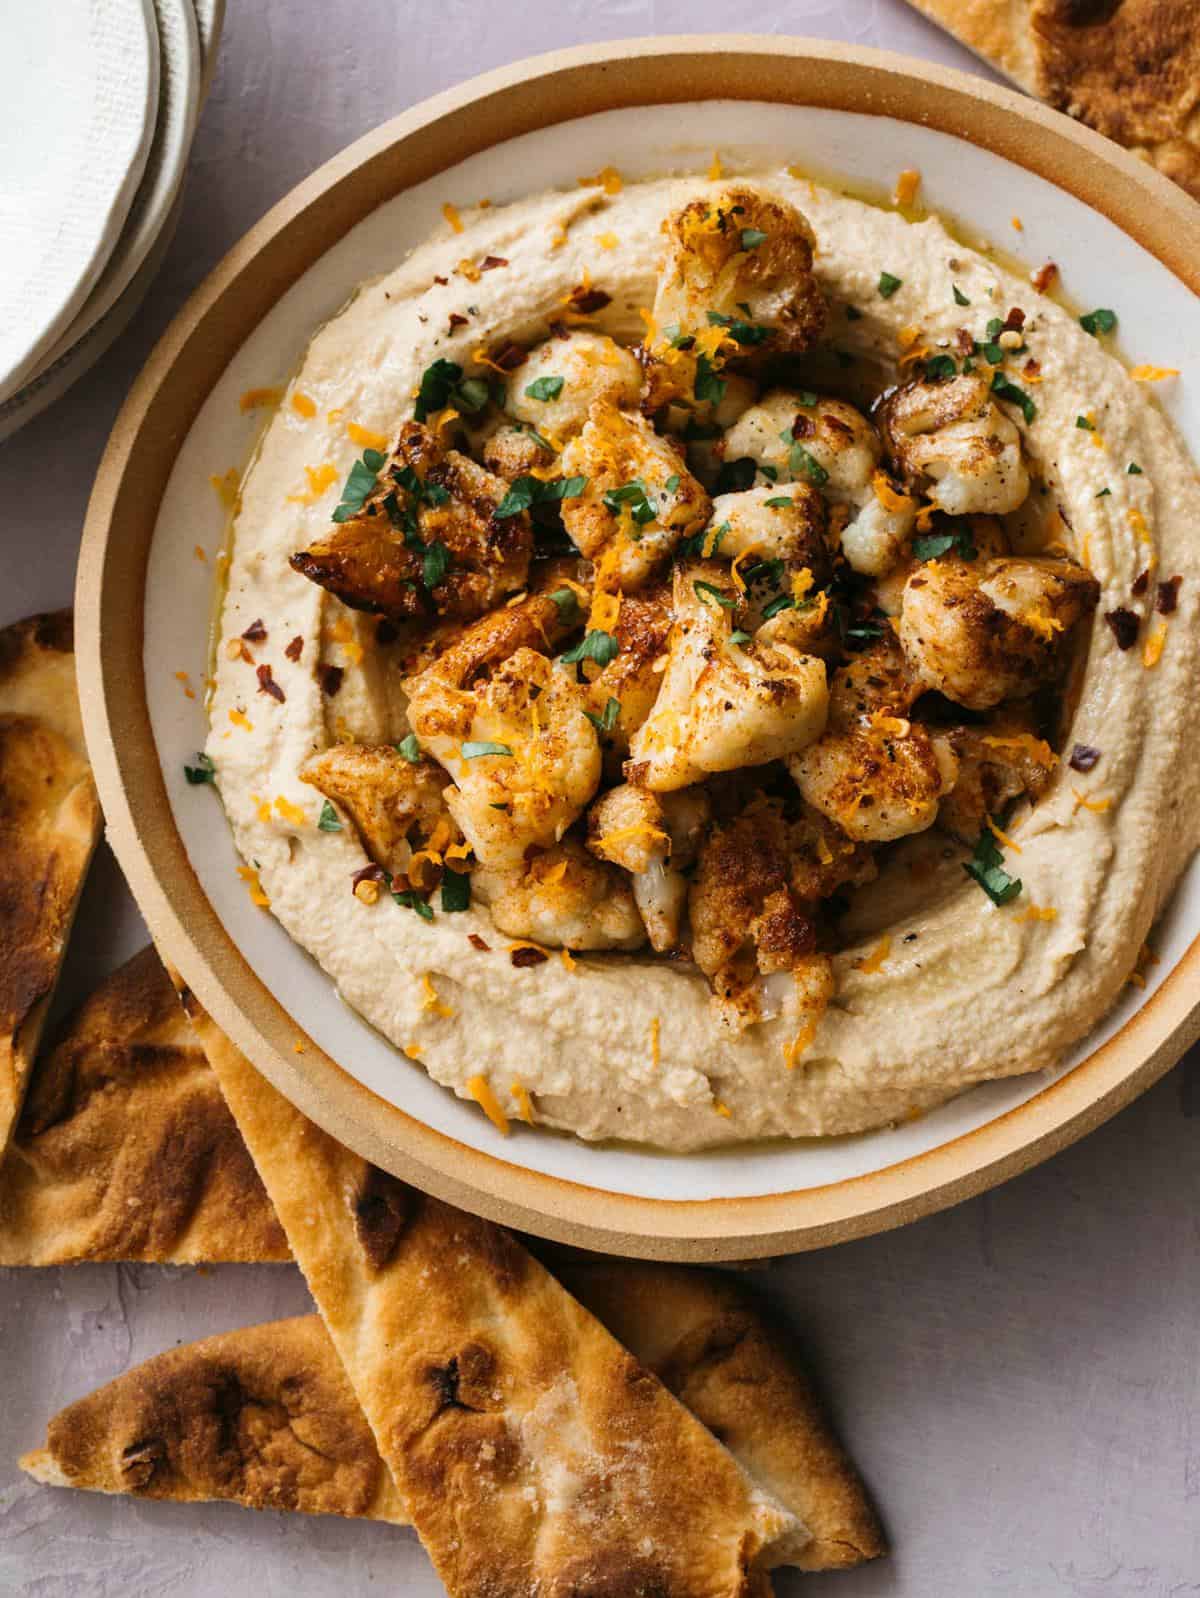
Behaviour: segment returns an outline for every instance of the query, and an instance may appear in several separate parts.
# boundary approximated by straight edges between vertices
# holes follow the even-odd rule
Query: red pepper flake
[[[1041,364],[1031,356],[1023,366],[1022,370],[1023,374],[1027,379],[1035,381],[1041,378]]]
[[[1027,314],[1020,307],[1012,307],[1008,312],[1004,324],[1003,331],[1015,331],[1019,332],[1023,329]]]
[[[497,256],[489,254],[483,260],[480,264],[480,271],[484,272],[507,266],[509,263],[507,258]]]
[[[457,312],[451,312],[449,318],[449,331],[453,331],[457,327],[468,325],[469,318]]]
[[[536,966],[546,962],[548,957],[545,951],[531,947],[521,947],[511,951],[510,958],[512,965],[517,968],[524,968]]]
[[[1150,572],[1148,567],[1141,572],[1132,585],[1131,592],[1135,597],[1139,597],[1145,594],[1149,584]]]
[[[302,635],[297,635],[286,647],[284,651],[285,657],[294,662],[299,660],[303,650],[304,642]]]
[[[813,420],[802,412],[795,416],[791,430],[793,439],[801,439],[813,436],[816,430]]]
[[[960,327],[955,334],[955,342],[960,354],[966,357],[973,353],[975,345],[974,335],[965,327]]]
[[[581,285],[572,290],[570,297],[571,309],[580,314],[590,315],[608,306],[611,302],[611,295],[600,289],[586,288]]]
[[[556,320],[548,324],[548,329],[551,335],[557,339],[566,340],[570,339],[570,331],[563,322]]]
[[[1104,619],[1111,629],[1119,649],[1125,652],[1133,647],[1137,640],[1140,623],[1139,617],[1126,608],[1122,607],[1105,614]]]
[[[265,663],[257,666],[257,675],[259,686],[259,691],[266,693],[281,703],[285,702],[286,697],[282,688],[273,678],[271,665]]]
[[[476,933],[469,933],[468,940],[474,948],[481,951],[490,952],[490,945],[480,936]]]
[[[329,697],[335,697],[340,690],[344,677],[344,670],[341,666],[322,664],[317,667],[317,679],[323,692]]]
[[[352,891],[364,882],[371,882],[381,884],[390,884],[390,877],[377,863],[371,863],[353,874],[351,881]]]
[[[526,360],[528,352],[524,346],[513,342],[504,346],[491,358],[494,365],[506,372],[511,372]]]
[[[439,275],[435,275],[434,282],[442,286],[448,285],[449,281],[447,277]]]
[[[1053,285],[1059,274],[1059,269],[1054,261],[1048,261],[1031,274],[1031,284],[1040,293],[1045,293]]]
[[[1101,750],[1093,746],[1076,743],[1069,758],[1068,763],[1070,767],[1078,772],[1085,773],[1091,771],[1098,763],[1101,757]]]
[[[1182,580],[1181,575],[1175,575],[1168,580],[1159,584],[1155,608],[1159,614],[1166,615],[1174,613],[1177,607],[1178,599],[1178,590]]]
[[[242,634],[242,638],[249,642],[257,643],[265,641],[269,635],[261,618],[254,620]]]

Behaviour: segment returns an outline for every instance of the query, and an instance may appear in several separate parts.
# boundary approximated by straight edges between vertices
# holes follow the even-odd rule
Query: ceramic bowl
[[[919,168],[928,202],[1036,265],[1052,257],[1080,303],[1120,305],[1122,335],[1135,358],[1187,368],[1200,270],[1200,211],[1168,183],[1111,144],[1012,92],[905,58],[804,40],[699,37],[587,47],[520,63],[431,100],[360,140],[298,187],[233,249],[184,309],[152,357],[119,418],[90,505],[78,581],[78,649],[87,735],[114,847],[158,943],[223,1028],[269,1078],[317,1122],[377,1163],[455,1203],[540,1235],[629,1254],[689,1259],[746,1257],[819,1245],[905,1222],[1006,1178],[1092,1129],[1162,1074],[1195,1036],[1200,950],[1200,872],[1190,871],[1156,934],[1158,965],[1059,1071],[979,1087],[917,1121],[851,1139],[747,1146],[731,1152],[682,1156],[579,1142],[523,1127],[504,1140],[474,1107],[438,1087],[339,1001],[328,979],[247,896],[227,830],[210,794],[186,786],[181,768],[205,739],[202,701],[216,555],[226,515],[209,482],[246,462],[258,423],[238,410],[241,391],[287,380],[315,326],[338,309],[357,282],[394,264],[436,224],[445,198],[489,196],[498,203],[612,164],[628,175],[706,169],[716,148],[729,170],[772,157],[886,192],[902,168]],[[1175,385],[1174,415],[1194,446],[1200,439],[1200,400],[1186,381]]]

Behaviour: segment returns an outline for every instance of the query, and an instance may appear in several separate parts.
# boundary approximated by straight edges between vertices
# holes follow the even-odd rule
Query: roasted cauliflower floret
[[[952,515],[1009,513],[1019,507],[1028,495],[1030,482],[1023,456],[1019,428],[995,401],[988,377],[973,372],[940,383],[914,379],[891,392],[880,404],[878,417],[890,458],[908,483],[921,491],[931,486],[935,504]]]
[[[465,625],[445,624],[423,640],[405,665],[409,674],[402,685],[410,695],[427,672],[456,688],[465,687],[521,649],[533,649],[550,655],[580,626],[588,600],[588,591],[583,585],[546,573],[541,590]]]
[[[532,551],[532,533],[526,514],[499,519],[496,514],[509,486],[465,455],[443,446],[432,430],[415,422],[403,426],[395,452],[384,466],[359,515],[339,525],[332,533],[289,558],[292,568],[329,591],[349,607],[397,619],[446,615],[467,618],[481,614],[524,585]]]
[[[615,700],[619,707],[609,733],[614,748],[627,753],[632,736],[651,713],[660,689],[672,619],[670,587],[664,585],[623,598],[613,632],[618,648],[616,656],[588,683],[589,711],[603,721],[610,701]]]
[[[777,483],[804,481],[817,486],[828,504],[838,508],[842,548],[852,568],[867,575],[881,576],[899,560],[915,523],[917,503],[894,485],[880,469],[881,443],[869,420],[845,401],[775,389],[744,413],[726,435],[726,454],[729,459],[749,458],[773,472]]]
[[[1057,759],[1049,745],[1035,734],[1032,718],[1020,704],[980,725],[949,727],[945,735],[957,758],[958,770],[954,787],[942,800],[937,823],[964,843],[973,843],[989,817],[999,816],[1012,801],[1027,795],[1034,803],[1047,791]]]
[[[489,908],[494,924],[503,934],[549,946],[583,950],[631,950],[644,946],[646,934],[634,900],[629,878],[618,868],[594,857],[570,838],[504,870],[478,866],[471,876],[474,895]]]
[[[588,816],[588,848],[599,858],[614,863],[632,874],[633,895],[653,949],[663,953],[678,946],[689,883],[682,870],[692,864],[710,814],[709,801],[701,789],[687,790],[660,796],[625,783],[608,791],[593,805]]]
[[[713,561],[678,565],[674,571],[673,604],[675,622],[670,639],[668,659],[653,713],[633,737],[626,774],[634,783],[660,793],[688,786],[710,773],[760,765],[798,751],[819,736],[824,727],[828,698],[824,664],[785,645],[746,645],[731,643],[732,615],[738,600],[727,569]]]
[[[807,483],[799,482],[779,486],[770,484],[720,496],[713,500],[708,533],[701,547],[729,560],[740,557],[743,567],[751,554],[767,560],[783,560],[792,570],[809,569],[816,586],[824,586],[831,574],[831,561],[825,537],[828,517],[820,492]]]
[[[439,849],[459,841],[459,833],[445,804],[445,791],[449,778],[434,761],[423,758],[411,763],[393,745],[335,744],[306,762],[299,776],[347,813],[371,859],[395,878],[408,872],[413,852],[426,847],[435,834],[440,834]]]
[[[927,829],[937,819],[939,803],[954,783],[958,767],[948,740],[934,735],[906,714],[919,692],[893,643],[887,640],[836,671],[831,685],[829,725],[824,737],[788,761],[788,768],[807,803],[835,823],[852,841],[879,844]]]
[[[601,755],[595,731],[585,716],[586,691],[534,649],[520,648],[495,669],[491,677],[469,689],[453,686],[435,666],[410,681],[409,721],[421,746],[450,773],[455,785],[446,790],[446,804],[482,864],[503,870],[518,867],[531,844],[545,849],[558,842],[594,794],[601,776]]]
[[[1055,676],[1063,666],[1074,626],[1094,610],[1100,586],[1087,570],[1070,560],[1005,557],[930,562],[916,569],[905,585],[898,633],[910,670],[921,683],[972,710],[988,709],[1006,699],[1024,697]]]
[[[533,348],[526,361],[509,376],[506,408],[509,414],[559,447],[582,430],[594,403],[602,402],[619,409],[636,409],[642,388],[642,368],[635,356],[606,335],[588,331],[572,331],[562,338],[551,338]]]
[[[555,458],[554,448],[539,434],[531,428],[502,422],[483,439],[480,450],[484,466],[497,476],[510,483],[519,477],[546,470]]]
[[[797,841],[778,804],[759,799],[733,819],[715,827],[700,851],[688,898],[694,960],[708,978],[721,1020],[736,1031],[765,1018],[768,1008],[762,979],[783,972],[798,974],[804,986],[804,996],[818,1015],[832,993],[832,973],[827,957],[818,952],[815,905],[802,899],[792,883]]]
[[[623,413],[606,401],[595,403],[580,435],[568,443],[560,459],[563,476],[587,478],[583,493],[562,503],[563,525],[581,553],[598,564],[598,586],[632,592],[646,585],[663,566],[682,538],[707,524],[711,501],[700,483],[691,475],[680,452],[641,415]]]
[[[709,385],[697,377],[728,360],[808,350],[817,340],[825,324],[826,304],[812,269],[814,237],[806,218],[795,208],[744,184],[735,184],[689,203],[662,223],[667,245],[653,308],[655,336],[649,340],[648,407],[655,410],[665,400],[680,393],[703,401]]]

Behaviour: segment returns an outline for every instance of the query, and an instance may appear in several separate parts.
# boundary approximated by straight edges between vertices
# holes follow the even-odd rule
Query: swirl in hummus
[[[264,433],[240,491],[207,749],[236,841],[272,911],[368,1020],[438,1081],[505,1119],[685,1150],[742,1139],[851,1133],[914,1114],[979,1081],[1051,1066],[1111,1008],[1196,841],[1200,756],[1187,730],[1196,657],[1200,482],[1173,427],[1094,332],[1026,281],[946,232],[775,171],[735,180],[618,181],[469,213],[368,285],[318,333]]]

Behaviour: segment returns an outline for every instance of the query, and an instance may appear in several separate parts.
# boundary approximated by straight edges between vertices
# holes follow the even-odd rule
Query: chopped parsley
[[[785,609],[797,608],[794,599],[788,594],[778,594],[763,607],[761,617],[764,622],[770,619]]]
[[[1143,475],[1142,468],[1135,462],[1130,462],[1127,468],[1127,475]]]
[[[913,540],[912,549],[917,559],[923,561],[937,560],[952,552],[964,560],[973,561],[979,556],[968,527],[954,532],[922,535]]]
[[[586,488],[588,479],[583,476],[542,481],[532,476],[524,475],[515,479],[493,514],[496,519],[507,519],[523,513],[536,504],[550,503],[580,497]]]
[[[768,237],[767,233],[761,230],[752,228],[743,228],[740,234],[741,249],[745,251],[749,251],[758,248]]]
[[[680,475],[674,472],[666,481],[664,485],[664,492],[667,494],[673,494],[678,490],[680,482]]]
[[[572,589],[565,587],[554,591],[549,596],[556,606],[561,620],[568,625],[577,619],[579,612],[579,602],[578,597]]]
[[[1012,382],[1002,373],[998,371],[993,374],[992,391],[1001,398],[1019,406],[1027,424],[1032,422],[1037,413],[1037,408],[1029,394]]]
[[[414,890],[409,889],[401,891],[392,891],[392,897],[396,903],[402,907],[412,909],[423,919],[432,922],[434,918],[434,911],[427,898]]]
[[[1095,425],[1085,415],[1078,415],[1075,424],[1076,429],[1083,430],[1090,432],[1095,432]]]
[[[344,829],[333,805],[326,799],[322,806],[318,822],[318,829],[324,832],[339,832]]]
[[[818,488],[828,482],[829,475],[827,470],[820,464],[807,448],[798,442],[791,442],[788,459],[789,469],[794,477],[803,477]],[[784,434],[785,439],[791,438],[789,434]]]
[[[953,357],[948,354],[941,353],[926,359],[923,364],[925,379],[932,381],[941,381],[950,379],[957,375],[957,366]]]
[[[490,397],[488,385],[482,378],[463,379],[462,366],[440,357],[426,368],[422,376],[414,409],[415,420],[425,422],[429,415],[451,404],[467,414],[475,414],[485,407]]]
[[[424,586],[430,591],[443,582],[451,563],[450,551],[444,543],[439,540],[435,540],[426,547],[423,563],[422,574]]]
[[[952,284],[954,302],[960,306],[969,306],[971,303],[970,299],[961,291],[957,284]]]
[[[751,641],[751,634],[742,630],[738,629],[731,632],[728,642],[731,645],[742,645]]]
[[[701,354],[697,359],[697,366],[694,387],[694,396],[698,401],[720,403],[726,392],[727,383],[717,376],[715,368],[707,356]]]
[[[1019,879],[1011,877],[1003,868],[1003,855],[995,837],[986,824],[977,839],[971,861],[962,863],[967,875],[978,884],[996,905],[1004,905],[1017,897],[1022,891],[1022,884]]]
[[[575,664],[588,660],[594,661],[601,667],[607,666],[617,655],[620,647],[616,638],[610,633],[600,630],[590,630],[579,643],[560,657],[563,662],[569,664]]]
[[[1106,486],[1095,495],[1095,498],[1109,497],[1112,493],[1111,488]]]
[[[704,603],[710,605],[714,603],[724,608],[732,610],[736,608],[737,601],[724,593],[712,583],[700,580],[694,580],[693,585],[696,595]]]
[[[398,753],[407,761],[414,764],[419,762],[421,758],[420,748],[415,734],[409,733],[402,741],[395,746]]]
[[[784,495],[770,497],[764,502],[765,506],[771,508],[792,507],[795,502],[791,497]]]
[[[978,350],[991,365],[997,366],[1003,363],[1006,351],[994,341],[990,339],[977,346]]]
[[[719,326],[727,329],[732,339],[742,347],[752,347],[761,344],[770,337],[771,329],[763,325],[735,319],[727,315],[710,310],[706,313],[709,324]]]
[[[385,464],[385,456],[377,450],[367,448],[360,459],[354,463],[342,491],[341,500],[331,516],[334,522],[341,523],[356,517],[361,513],[366,500],[376,485],[379,473]]]
[[[469,907],[471,899],[471,880],[468,873],[446,868],[441,884],[441,907],[444,912],[449,913],[465,911]]]
[[[197,763],[193,766],[184,765],[183,769],[186,780],[189,785],[213,784],[215,780],[215,766],[211,758],[203,752],[198,752],[195,758]]]
[[[605,734],[611,731],[616,722],[621,710],[621,702],[614,697],[609,697],[602,713],[599,717],[586,709],[583,713],[599,734]]]
[[[1115,329],[1118,319],[1116,313],[1108,308],[1099,308],[1080,316],[1079,321],[1084,330],[1093,336],[1110,333]]]
[[[513,752],[510,746],[504,743],[481,740],[464,742],[461,747],[461,758],[468,760],[489,756],[513,757]]]
[[[877,286],[880,297],[886,300],[891,298],[902,285],[903,279],[883,270],[880,275]]]
[[[615,516],[620,516],[622,510],[627,510],[633,522],[639,526],[643,526],[655,520],[656,511],[650,502],[647,487],[639,477],[617,488],[606,491],[603,496],[603,505]]]
[[[524,396],[540,401],[552,401],[558,398],[564,387],[565,379],[559,375],[547,375],[536,379],[525,387]]]

